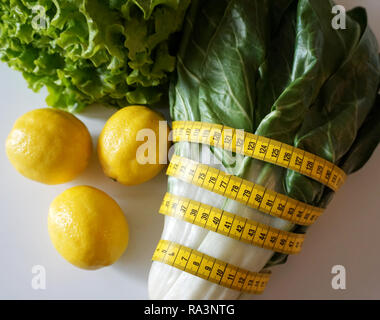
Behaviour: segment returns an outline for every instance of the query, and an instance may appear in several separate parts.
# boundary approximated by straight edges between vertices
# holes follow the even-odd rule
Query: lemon
[[[117,261],[126,249],[128,242],[129,233],[127,221],[120,207],[112,198],[102,191],[92,187],[86,186],[76,186],[65,191],[55,198],[51,204],[49,209],[48,220],[48,229],[50,237],[54,246],[61,255],[72,264],[83,269],[96,269],[110,265]]]
[[[98,144],[98,156],[101,164],[106,175],[125,185],[135,185],[143,183],[150,180],[158,174],[165,166],[165,162],[159,159],[166,159],[168,147],[167,147],[168,129],[166,125],[162,126],[164,131],[161,135],[165,140],[160,142],[159,121],[165,121],[162,116],[147,107],[141,106],[130,106],[122,109],[115,113],[106,123],[99,137]],[[165,146],[160,147],[160,143],[165,142]],[[136,141],[140,139],[144,141]]]
[[[8,158],[17,171],[28,178],[46,184],[58,184],[67,182],[72,180],[82,172],[88,165],[92,150],[92,144],[90,135],[85,125],[78,119],[70,113],[54,109],[43,108],[34,110],[27,113],[17,119],[6,141],[6,151]]]

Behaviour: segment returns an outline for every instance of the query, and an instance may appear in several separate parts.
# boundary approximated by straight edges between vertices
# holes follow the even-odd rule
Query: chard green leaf
[[[347,14],[347,30],[335,30],[331,25],[333,2],[316,0],[282,1],[251,1],[217,0],[204,2],[194,1],[187,16],[180,50],[177,59],[177,72],[170,85],[170,102],[172,119],[211,122],[245,130],[290,144],[310,152],[341,166],[348,174],[357,170],[364,165],[380,141],[380,99],[377,95],[380,79],[380,63],[377,42],[367,23],[366,11],[358,7]],[[209,150],[223,163],[229,172],[243,177],[254,176],[264,185],[273,172],[281,183],[276,186],[277,190],[297,199],[316,206],[326,207],[334,193],[320,183],[295,172],[247,158],[240,159],[238,166],[228,166],[228,156],[225,151],[215,148]],[[268,266],[286,261],[286,255],[274,254],[268,262]],[[189,151],[181,144],[176,144],[176,153],[187,156]],[[175,179],[169,179],[169,191],[177,188]],[[289,229],[304,232],[307,228],[294,226]]]

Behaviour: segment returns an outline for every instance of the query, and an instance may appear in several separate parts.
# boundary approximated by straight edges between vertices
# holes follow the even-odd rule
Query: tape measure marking
[[[322,214],[323,210],[299,201],[244,179],[231,175],[212,167],[173,154],[173,156],[167,170],[167,175],[172,176],[205,189],[239,202],[263,212],[289,221],[296,224],[303,225],[311,225]]]
[[[277,141],[240,130],[221,125],[202,122],[180,121],[173,121],[173,141],[178,142],[182,141],[206,144],[217,147],[274,164],[296,171],[321,183],[336,191],[340,188],[346,178],[345,172],[337,166],[330,162],[309,152],[300,149]]]
[[[295,254],[300,252],[305,238],[305,234],[298,234],[280,230],[236,215],[214,207],[183,197],[177,196],[166,192],[159,211],[162,214],[181,219],[185,221],[199,226],[212,231],[238,240],[250,244],[282,253],[289,254]]]
[[[197,251],[168,240],[160,240],[151,260],[164,263],[204,279],[228,288],[245,292],[258,294],[263,292],[269,279],[270,275],[270,271],[252,272],[232,265]]]

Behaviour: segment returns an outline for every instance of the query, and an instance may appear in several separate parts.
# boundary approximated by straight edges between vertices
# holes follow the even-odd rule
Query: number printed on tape
[[[200,252],[167,240],[160,240],[151,260],[167,264],[171,266],[222,286],[243,292],[259,294],[263,292],[270,277],[270,271],[253,272],[234,266],[220,260],[204,254]]]
[[[278,252],[288,254],[295,254],[300,252],[305,238],[305,234],[298,234],[284,231],[253,221],[205,204],[183,197],[177,196],[166,192],[159,211],[162,214],[177,218],[243,242],[268,249]]]
[[[322,213],[322,209],[307,204],[263,187],[247,180],[231,175],[212,167],[175,155],[174,154],[167,170],[167,175],[172,176],[205,189],[239,202],[263,212],[289,221],[296,224],[307,226],[313,224]]]
[[[346,179],[346,175],[344,171],[332,163],[322,158],[300,149],[271,139],[221,125],[202,122],[180,121],[173,121],[173,142],[179,142],[183,141],[206,144],[221,148],[287,168],[296,171],[321,183],[336,191],[339,189]]]

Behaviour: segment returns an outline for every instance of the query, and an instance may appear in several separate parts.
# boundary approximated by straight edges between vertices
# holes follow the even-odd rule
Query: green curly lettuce
[[[0,58],[11,67],[21,72],[32,90],[38,91],[45,86],[48,91],[47,102],[50,106],[74,112],[78,112],[91,103],[97,102],[120,107],[130,104],[149,104],[158,102],[166,90],[168,75],[175,67],[175,57],[173,35],[180,30],[190,0],[51,0],[28,1],[24,0],[0,0]]]

